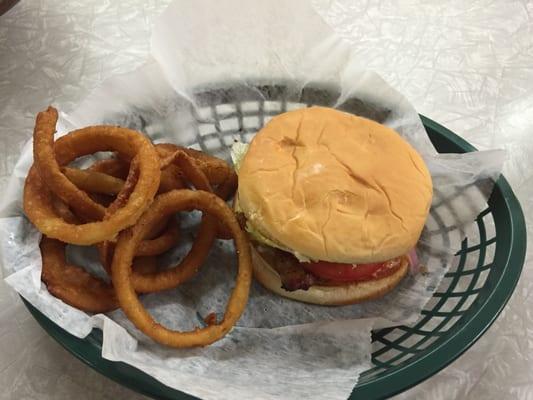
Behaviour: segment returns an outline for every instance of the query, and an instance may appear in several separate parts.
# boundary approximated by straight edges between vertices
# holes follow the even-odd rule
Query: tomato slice
[[[356,282],[365,281],[382,278],[395,272],[399,267],[401,263],[401,259],[397,258],[388,261],[379,263],[357,264],[347,264],[322,261],[306,263],[301,263],[302,267],[316,276],[325,280],[337,282]]]

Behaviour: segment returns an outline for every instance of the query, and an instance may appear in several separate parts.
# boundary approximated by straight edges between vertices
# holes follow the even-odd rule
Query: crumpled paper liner
[[[0,230],[7,239],[0,244],[8,283],[49,318],[74,335],[84,338],[94,326],[103,330],[103,357],[133,365],[169,386],[207,399],[245,397],[273,399],[303,396],[310,398],[346,398],[356,383],[358,374],[370,366],[370,331],[372,327],[390,326],[415,321],[449,267],[468,226],[485,206],[506,155],[501,150],[458,155],[437,155],[415,111],[404,98],[374,73],[361,71],[361,62],[352,58],[349,45],[340,41],[306,1],[282,2],[276,1],[254,5],[238,0],[215,3],[204,0],[191,4],[175,1],[155,24],[152,46],[155,60],[134,72],[108,80],[69,114],[62,114],[58,133],[63,134],[71,129],[97,123],[114,123],[141,130],[157,142],[163,141],[196,146],[229,160],[229,147],[234,139],[247,140],[275,113],[307,105],[306,89],[321,85],[335,95],[315,98],[319,104],[353,111],[355,98],[357,113],[394,128],[422,154],[432,175],[435,191],[433,206],[418,247],[419,256],[428,273],[408,276],[394,291],[380,300],[345,307],[323,307],[294,302],[271,294],[257,284],[253,285],[248,306],[238,325],[226,338],[207,348],[186,350],[169,349],[155,344],[137,331],[119,310],[105,315],[90,316],[63,303],[49,294],[40,280],[39,234],[23,216],[21,204],[23,182],[32,160],[30,142],[24,148],[6,193],[0,221]],[[193,329],[211,311],[222,312],[233,284],[236,267],[231,243],[219,241],[211,251],[208,261],[198,276],[176,289],[143,297],[143,303],[159,322],[176,329]],[[102,275],[93,250],[71,246],[68,259]],[[183,238],[191,238],[199,214],[191,213],[180,220],[187,232]],[[168,263],[180,257],[188,248],[186,242],[165,256],[163,262]],[[283,85],[283,99],[259,89]]]

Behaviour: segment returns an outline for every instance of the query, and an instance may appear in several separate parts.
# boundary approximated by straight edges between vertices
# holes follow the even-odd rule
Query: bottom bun
[[[392,274],[383,278],[367,281],[354,283],[338,286],[325,286],[313,285],[307,290],[288,291],[282,288],[282,284],[278,274],[259,253],[252,244],[252,251],[254,276],[264,287],[281,296],[302,302],[323,305],[348,305],[374,299],[381,297],[395,288],[398,284],[407,274],[409,265],[407,257],[402,257],[400,268]]]

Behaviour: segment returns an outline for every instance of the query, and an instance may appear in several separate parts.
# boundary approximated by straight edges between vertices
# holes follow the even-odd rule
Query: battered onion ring
[[[218,185],[216,192],[220,197],[227,199],[233,195],[236,189],[237,175],[224,161],[197,151],[170,144],[158,144],[156,147],[160,156],[161,172],[160,186],[157,193],[164,193],[171,190],[184,188],[181,171],[178,166],[174,164],[176,152],[182,151],[194,158],[195,162],[210,179],[211,185]],[[124,184],[123,180],[128,174],[128,163],[119,159],[109,159],[95,162],[90,168],[86,170],[64,167],[63,172],[78,188],[91,193],[118,194]]]
[[[86,170],[64,167],[63,171],[68,178],[72,182],[79,188],[91,193],[96,193],[115,194],[119,193],[129,172],[129,163],[120,159],[112,158],[111,159],[99,160],[94,163]],[[168,166],[168,161],[162,160],[160,184],[158,193],[163,193],[171,190],[184,188],[185,186],[181,178],[181,173],[178,167],[172,164]]]
[[[94,201],[103,206],[107,208],[114,200],[114,196],[107,195],[98,193],[89,193],[89,195],[93,201]],[[84,222],[91,222],[90,220],[84,219]]]
[[[42,270],[41,279],[46,285],[49,292],[56,297],[68,304],[83,311],[94,313],[104,313],[118,308],[118,304],[113,287],[100,279],[91,275],[81,267],[68,264],[65,255],[65,250],[66,244],[43,235],[40,246],[42,258]]]
[[[131,279],[136,291],[140,293],[150,293],[173,288],[193,277],[198,272],[199,268],[206,259],[216,237],[216,232],[218,220],[208,214],[203,214],[198,233],[189,252],[181,261],[178,265],[166,270],[159,271],[154,274],[142,274],[132,273]],[[212,189],[203,172],[198,168],[193,159],[184,152],[179,152],[176,156],[176,161],[186,177],[196,189],[212,193]]]
[[[104,220],[108,220],[121,208],[125,206],[128,202],[131,195],[135,189],[139,178],[140,172],[139,161],[138,157],[135,157],[130,165],[130,169],[127,177],[121,189],[113,201],[106,209],[104,217]]]
[[[111,218],[113,214],[127,203],[129,197],[134,189],[138,179],[139,171],[139,163],[137,158],[134,158],[131,164],[128,176],[121,190],[114,201],[106,210],[104,220]],[[172,246],[176,243],[178,231],[176,223],[174,226],[170,225],[170,231],[158,239],[145,241],[141,242],[136,254],[140,256],[151,255],[156,255],[168,250]],[[101,262],[106,270],[110,267],[110,263],[114,247],[113,241],[105,241],[98,246],[100,254]]]
[[[176,245],[179,239],[180,235],[179,225],[175,218],[170,218],[165,230],[157,237],[153,239],[146,239],[141,242],[136,251],[136,256],[152,256],[159,255],[169,250]]]
[[[139,174],[139,166],[138,159],[135,157],[130,166],[129,173],[123,186],[111,204],[107,208],[103,220],[107,220],[121,207],[126,204],[130,196],[136,185]],[[100,255],[101,262],[104,268],[109,272],[110,265],[109,261],[112,253],[112,240],[107,240],[97,245]]]
[[[80,189],[86,192],[93,193],[97,193],[111,195],[117,195],[121,190],[124,184],[124,180],[112,176],[101,172],[91,171],[73,168],[65,167],[61,170],[66,177]]]
[[[69,223],[74,224],[79,224],[80,222],[79,218],[73,213],[65,203],[55,196],[52,196],[52,202],[54,211],[64,220]]]
[[[160,185],[158,193],[164,193],[171,190],[184,188],[185,187],[184,183],[182,179],[182,174],[178,167],[172,163],[173,161],[173,157],[168,157],[169,152],[164,154],[160,151],[157,152],[160,157],[160,161],[161,175]],[[118,166],[110,162],[110,167],[104,166],[94,170],[101,170],[105,168],[117,168]],[[117,159],[117,161],[123,165],[127,165],[128,163],[122,159]],[[127,175],[127,172],[129,168],[126,168],[126,173],[123,175],[124,179]],[[173,153],[170,155],[173,156]]]
[[[95,202],[84,192],[80,190],[64,176],[60,168],[60,164],[56,159],[56,155],[54,149],[54,136],[58,115],[57,110],[51,106],[46,111],[38,113],[34,129],[33,140],[33,148],[34,164],[38,170],[41,177],[47,184],[51,191],[64,201],[68,205],[72,207],[86,217],[92,220],[99,220],[103,215],[104,210],[101,205]]]
[[[105,313],[118,308],[118,304],[113,286],[87,272],[83,268],[67,263],[65,255],[66,244],[54,239],[43,236],[40,245],[42,261],[42,270],[41,279],[46,285],[49,292],[66,303],[85,312],[98,313]],[[133,262],[133,269],[138,273],[154,273],[157,269],[157,261],[155,257],[136,257]]]
[[[133,262],[133,268],[136,272],[141,274],[150,273],[157,271],[157,258],[153,256],[144,256],[138,257],[136,256]]]
[[[156,144],[155,147],[163,162],[167,163],[171,160],[171,156],[178,151],[180,151],[192,158],[199,169],[205,174],[211,185],[215,186],[225,182],[230,174],[234,173],[234,170],[223,160],[193,149],[188,149],[174,144],[166,143]]]
[[[225,181],[219,185],[215,192],[221,199],[227,200],[233,196],[237,188],[237,176],[235,173],[231,173]],[[217,236],[219,239],[228,240],[232,238],[231,233],[226,229],[224,225],[219,222],[217,229]]]
[[[182,175],[179,169],[176,165],[173,165],[170,159],[164,158],[167,153],[163,154],[160,150],[158,154],[160,157],[160,164],[161,174],[160,185],[158,193],[163,193],[171,190],[185,188],[182,178]],[[123,156],[121,158],[97,161],[88,169],[95,171],[107,173],[116,177],[125,179],[128,173],[129,167],[129,159]]]
[[[67,243],[82,245],[89,245],[111,239],[123,229],[134,224],[153,199],[159,186],[160,174],[158,156],[149,140],[137,132],[124,128],[109,126],[93,126],[75,131],[57,140],[54,147],[56,159],[50,147],[50,131],[45,132],[47,140],[37,139],[40,135],[36,132],[37,151],[39,160],[31,169],[26,180],[24,195],[24,210],[29,219],[43,234]],[[49,188],[70,206],[75,207],[64,198],[71,199],[77,197],[84,198],[97,205],[102,218],[105,212],[104,207],[91,200],[87,194],[81,191],[61,173],[60,166],[65,165],[80,156],[108,150],[117,151],[132,158],[137,155],[139,160],[139,179],[126,205],[115,212],[108,220],[77,225],[70,224],[60,218],[53,208]],[[38,116],[38,125],[43,123]],[[70,196],[76,192],[84,194]],[[47,113],[53,113],[50,108]],[[46,179],[46,185],[41,181]],[[82,211],[82,216],[87,215]]]
[[[215,193],[223,199],[227,200],[233,196],[237,188],[238,179],[235,171],[222,160],[205,154],[192,149],[187,149],[176,145],[168,144],[159,144],[155,146],[161,156],[161,165],[172,167],[173,162],[179,162],[176,156],[180,154],[185,154],[193,159],[197,167],[205,173],[211,185],[219,183]],[[217,237],[224,240],[231,239],[231,234],[228,230],[224,228],[223,224],[218,223],[217,232]],[[211,173],[211,179],[209,179],[208,173]]]
[[[178,166],[174,165],[169,165],[169,166],[161,170],[161,179],[159,188],[158,193],[164,193],[172,190],[185,188],[185,185],[183,181],[181,176],[181,172]]]
[[[66,167],[61,168],[66,177],[80,189],[92,194],[96,193],[110,195],[117,195],[121,190],[124,184],[124,180],[113,175],[116,171],[111,170],[111,173],[94,171],[90,168],[86,170]],[[175,165],[171,165],[161,171],[161,178],[158,193],[163,193],[171,190],[184,188],[184,184],[180,176],[179,168]],[[106,167],[97,169],[108,169]]]
[[[236,191],[238,184],[238,179],[237,175],[234,170],[231,170],[227,177],[223,182],[219,184],[215,192],[219,197],[225,200],[232,198]]]
[[[88,172],[92,171],[97,172],[104,173],[123,180],[126,179],[129,172],[129,162],[126,162],[118,158],[110,158],[108,159],[98,160],[93,163],[90,167],[85,170]]]
[[[202,191],[178,190],[159,195],[146,213],[140,218],[139,223],[120,234],[113,260],[112,273],[112,279],[119,304],[124,312],[137,328],[157,342],[168,346],[180,348],[202,346],[208,345],[220,339],[228,333],[243,313],[248,299],[252,276],[251,258],[249,244],[246,236],[240,228],[235,216],[225,202],[213,194]],[[207,214],[224,221],[233,235],[238,257],[239,265],[236,284],[229,299],[223,319],[219,324],[215,324],[188,332],[172,331],[159,324],[153,319],[140,302],[134,289],[131,266],[136,247],[153,226],[154,222],[162,215],[167,215],[181,211],[198,209]]]
[[[109,219],[115,212],[126,204],[137,182],[139,174],[139,163],[137,158],[134,158],[130,165],[129,173],[120,191],[115,199],[106,210],[104,220]],[[169,226],[170,230],[168,232],[157,239],[145,241],[141,242],[137,252],[138,256],[158,255],[170,249],[170,247],[176,244],[178,232],[178,226],[176,224]],[[105,269],[109,272],[115,243],[112,241],[106,241],[98,244],[98,248],[101,262]]]
[[[170,218],[166,224],[166,226],[163,232],[155,232],[160,234],[156,237],[152,239],[144,239],[139,245],[135,253],[136,257],[157,256],[169,250],[177,244],[180,237],[179,225],[175,218]],[[106,271],[110,272],[110,268],[116,243],[111,241],[107,241],[97,245],[101,263]],[[151,271],[145,271],[146,273]]]

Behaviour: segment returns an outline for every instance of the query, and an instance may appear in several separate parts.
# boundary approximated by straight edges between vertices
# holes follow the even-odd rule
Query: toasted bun
[[[427,217],[432,197],[432,184],[430,175],[420,155],[401,137],[393,130],[370,120],[325,107],[312,107],[285,113],[273,118],[254,138],[240,166],[238,195],[241,207],[249,222],[261,233],[286,247],[312,259],[346,263],[364,263],[384,261],[406,253],[416,244]]]
[[[400,268],[393,274],[383,278],[369,281],[350,284],[339,286],[312,286],[307,290],[286,291],[282,288],[282,284],[279,275],[274,270],[252,245],[252,250],[254,277],[267,289],[279,295],[295,300],[308,303],[323,305],[344,305],[353,304],[382,297],[396,287],[400,281],[404,278],[408,271],[408,261],[406,257],[402,257],[402,262]]]

